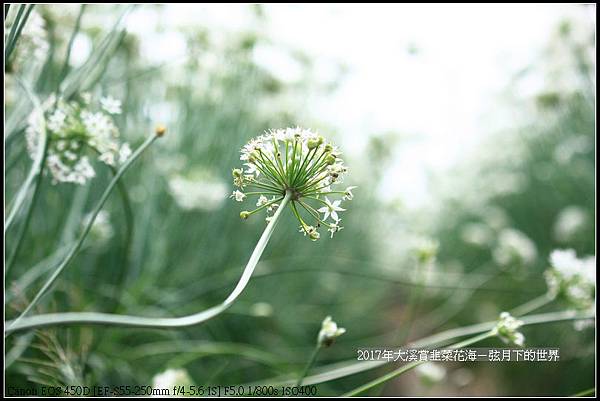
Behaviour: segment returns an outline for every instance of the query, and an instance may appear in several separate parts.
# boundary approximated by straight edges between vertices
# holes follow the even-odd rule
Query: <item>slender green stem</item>
[[[299,201],[300,205],[313,217],[316,219],[318,223],[323,224],[326,228],[331,228],[331,225],[324,221],[320,219],[318,213],[313,207],[306,203],[300,200]]]
[[[30,14],[35,6],[36,5],[31,4],[27,9],[24,16],[21,18],[23,11],[28,5],[21,5],[12,27],[11,28],[5,50],[5,62],[8,63],[10,56],[16,45],[16,43],[28,19]]]
[[[24,317],[19,320],[6,322],[5,334],[10,334],[19,331],[51,326],[92,324],[155,328],[168,328],[185,327],[200,324],[220,314],[229,308],[246,287],[259,260],[271,236],[283,210],[291,198],[292,194],[288,190],[280,206],[277,210],[261,236],[235,288],[225,300],[220,304],[195,314],[173,318],[157,318],[93,312],[72,312],[38,315],[30,317]]]
[[[291,183],[292,186],[296,186],[296,185],[304,175],[304,173],[308,173],[305,169],[306,164],[308,163],[309,158],[309,156],[311,161],[318,148],[314,148],[309,150],[304,159],[301,161],[300,166],[297,173],[293,179]]]
[[[308,373],[311,368],[314,364],[317,358],[317,356],[320,350],[321,346],[319,343],[317,343],[311,354],[311,355],[297,382],[296,386],[300,387],[304,378]]]
[[[19,232],[16,245],[5,267],[5,275],[10,270],[17,258],[19,253],[32,216],[33,212],[39,193],[39,191],[43,177],[43,172],[49,144],[49,142],[46,135],[44,133],[44,146],[41,151],[42,155],[41,154],[39,169],[35,174],[35,180],[33,192],[31,200],[27,208],[24,221]]]
[[[355,396],[389,381],[408,371],[413,369],[422,364],[428,361],[416,361],[411,363],[404,365],[397,369],[382,376],[359,387],[358,387],[343,395],[345,397]],[[449,348],[461,348],[478,342],[496,335],[491,331],[489,331],[453,345]]]
[[[283,199],[283,197],[281,197],[272,200],[262,205],[256,209],[249,212],[248,211],[248,216],[249,216],[279,201]]]
[[[516,317],[528,314],[548,304],[554,300],[546,293],[538,297],[533,299],[517,307],[510,311],[511,315],[516,316]]]
[[[12,224],[26,197],[29,188],[33,181],[42,174],[45,160],[47,154],[48,136],[45,125],[45,120],[43,114],[43,110],[39,101],[31,89],[21,79],[17,79],[17,81],[26,93],[33,104],[35,112],[39,113],[41,128],[40,136],[36,155],[30,171],[26,180],[16,196],[9,214],[5,222],[4,231],[5,235]]]
[[[581,391],[571,396],[574,397],[583,397],[588,396],[595,395],[596,389],[595,387],[589,389]]]
[[[45,283],[25,309],[13,323],[14,325],[29,312],[34,307],[53,284],[65,268],[73,259],[79,250],[90,230],[98,214],[119,180],[129,167],[142,153],[147,148],[159,137],[154,135],[147,139],[121,167],[117,173],[113,178],[105,190],[91,215],[90,219],[79,238],[65,258],[50,277]]]

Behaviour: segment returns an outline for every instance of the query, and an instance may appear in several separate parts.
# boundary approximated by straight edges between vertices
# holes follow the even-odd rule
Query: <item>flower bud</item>
[[[247,211],[243,211],[241,212],[240,213],[240,218],[244,220],[248,219],[248,218],[250,215],[251,214]]]
[[[157,125],[155,129],[155,133],[157,137],[161,137],[165,134],[166,130],[166,128],[164,125],[160,124],[158,125]]]
[[[331,165],[335,164],[336,158],[334,155],[330,154],[328,154],[325,159],[326,164]]]
[[[309,150],[311,150],[317,148],[320,144],[317,138],[313,138],[315,139],[309,139],[307,142],[307,146]]]
[[[241,177],[243,173],[243,169],[237,168],[232,170],[232,176],[235,178],[239,178]]]

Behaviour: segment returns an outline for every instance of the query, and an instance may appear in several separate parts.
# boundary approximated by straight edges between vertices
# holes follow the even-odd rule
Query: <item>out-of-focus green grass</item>
[[[568,55],[580,69],[566,72],[583,80],[568,93],[540,94],[537,100],[520,98],[514,107],[530,107],[530,121],[517,121],[512,131],[499,133],[481,152],[494,158],[472,157],[452,177],[440,177],[438,201],[433,209],[414,215],[375,196],[387,162],[385,150],[375,135],[361,157],[350,161],[348,184],[359,186],[344,218],[346,228],[333,240],[307,241],[298,234],[291,216],[283,218],[247,290],[229,312],[200,326],[175,331],[92,327],[46,329],[32,335],[20,334],[7,338],[7,351],[23,341],[30,345],[6,371],[7,385],[25,386],[32,381],[91,385],[150,384],[155,375],[169,368],[185,368],[196,385],[248,383],[300,371],[313,347],[322,318],[331,314],[348,332],[333,346],[320,354],[318,365],[356,358],[355,347],[394,345],[400,339],[415,339],[448,328],[494,319],[500,311],[516,306],[546,291],[542,275],[549,253],[556,248],[575,248],[580,255],[594,255],[595,211],[594,156],[594,90],[584,78],[595,75],[595,64],[590,66],[565,31],[559,42],[574,51]],[[106,204],[114,234],[107,242],[92,237],[36,311],[102,311],[154,316],[182,316],[221,302],[232,289],[265,224],[261,219],[240,222],[238,204],[226,200],[212,207],[181,208],[168,185],[176,177],[209,177],[230,187],[230,169],[238,165],[238,150],[248,139],[271,127],[303,125],[327,129],[328,121],[316,121],[303,113],[303,99],[316,90],[308,78],[302,85],[287,85],[253,63],[253,48],[270,40],[257,31],[220,35],[201,26],[186,29],[187,58],[155,66],[144,60],[137,37],[116,23],[128,7],[85,6],[79,31],[94,44],[89,65],[68,69],[62,88],[74,94],[84,90],[121,97],[124,111],[117,121],[124,139],[137,146],[158,122],[168,125],[168,134],[147,152],[123,178],[135,212],[132,246],[126,260],[122,259],[125,230],[123,207],[115,193]],[[474,382],[463,387],[445,383],[418,391],[478,392],[484,395],[567,395],[593,386],[593,330],[576,331],[568,323],[526,328],[527,345],[561,347],[565,360],[555,365],[532,365],[472,366]],[[45,276],[41,275],[24,291],[15,284],[24,276],[54,266],[62,248],[74,242],[82,222],[110,180],[109,170],[97,163],[98,176],[88,186],[52,185],[47,177],[43,181],[19,258],[6,277],[6,318],[13,318],[41,285]],[[66,50],[78,17],[79,7],[35,6],[46,23],[49,47],[46,58],[38,62],[16,59],[6,69],[6,119],[12,123],[6,134],[6,199],[12,199],[32,163],[26,154],[23,125],[29,111],[15,78],[24,79],[43,100],[60,86]],[[492,258],[500,230],[517,229],[532,240],[538,253],[532,265],[500,268]],[[421,279],[409,245],[416,232],[440,242],[436,265],[424,291],[405,283]],[[573,204],[587,214],[587,223],[570,238],[558,240],[553,230],[560,211]],[[502,217],[488,244],[468,244],[461,235],[467,223],[491,226],[491,214]],[[319,385],[319,395],[340,394],[379,375],[374,371]],[[557,160],[557,150],[576,135],[589,144],[562,163]],[[409,394],[414,385],[408,376],[405,389],[389,384],[382,394]],[[6,236],[7,255],[13,249],[22,219]],[[491,389],[478,389],[476,382],[493,382]],[[265,18],[257,7],[248,18]],[[312,65],[302,58],[307,78]],[[332,131],[326,134],[337,139],[344,133]],[[551,56],[539,63],[553,63]]]

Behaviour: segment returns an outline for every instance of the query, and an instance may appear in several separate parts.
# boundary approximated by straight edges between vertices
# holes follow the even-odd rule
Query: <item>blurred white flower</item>
[[[108,97],[102,97],[100,100],[101,105],[104,110],[110,114],[121,114],[122,112],[122,105],[121,101],[110,96],[106,96]]]
[[[482,223],[467,223],[461,231],[461,236],[462,240],[466,243],[483,247],[489,245],[494,239],[494,233],[490,227]]]
[[[179,207],[185,210],[191,210],[195,209],[209,211],[219,208],[226,198],[228,191],[227,184],[208,171],[202,170],[194,170],[186,177],[175,173],[168,178],[168,185],[169,191]]]
[[[101,210],[97,215],[93,223],[89,233],[93,243],[101,245],[105,243],[113,236],[114,232],[113,228],[110,222],[110,215],[106,210]],[[82,228],[88,225],[93,215],[90,213],[83,218],[82,223]]]
[[[273,307],[270,303],[262,302],[259,302],[252,304],[250,308],[250,314],[257,317],[268,317],[273,315],[273,311],[274,311]]]
[[[430,385],[441,381],[445,378],[446,374],[446,369],[439,364],[429,362],[418,365],[415,370],[417,374],[425,384]]]
[[[556,219],[553,229],[555,239],[561,242],[567,242],[574,238],[585,226],[589,218],[584,208],[575,205],[571,205],[561,210]]]
[[[419,236],[412,239],[412,251],[419,263],[423,265],[433,263],[436,258],[439,246],[439,242],[431,238],[422,236]]]
[[[508,344],[514,344],[519,346],[523,346],[525,339],[522,333],[517,330],[523,325],[522,321],[516,319],[507,312],[502,312],[500,315],[499,320],[497,324],[493,330],[494,334],[498,336],[502,341]]]
[[[13,70],[22,69],[22,66],[26,66],[35,62],[39,68],[48,56],[49,46],[45,20],[42,17],[34,8],[23,27],[18,40],[18,45],[14,48],[14,52],[11,58],[13,65]],[[11,30],[13,20],[7,22],[5,30],[5,42]]]
[[[535,244],[523,233],[515,229],[509,228],[502,230],[499,235],[497,247],[493,250],[493,257],[495,262],[502,266],[522,265],[523,266],[529,265],[534,262],[537,256],[537,250]]]
[[[189,376],[188,372],[184,369],[168,369],[161,373],[154,376],[152,380],[152,387],[155,389],[169,389],[170,393],[175,386],[187,386],[193,383]],[[162,395],[156,395],[160,397]]]
[[[324,346],[329,346],[334,343],[336,338],[344,334],[346,330],[337,326],[337,323],[332,320],[331,316],[328,316],[323,320],[321,329],[318,335],[317,341],[319,345]]]
[[[575,251],[571,249],[565,250],[556,250],[551,253],[550,258],[550,262],[551,268],[545,272],[545,276],[550,296],[555,297],[561,297],[577,309],[586,309],[594,304],[595,296],[596,268],[596,260],[595,256],[586,257],[582,259],[577,258]]]
[[[555,149],[554,154],[554,159],[560,164],[568,164],[576,155],[585,153],[586,152],[593,152],[594,149],[594,145],[586,135],[577,135],[569,137],[558,145]]]

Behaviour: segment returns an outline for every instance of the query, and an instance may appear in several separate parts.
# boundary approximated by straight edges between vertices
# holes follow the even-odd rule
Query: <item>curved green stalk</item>
[[[19,331],[51,326],[77,324],[75,325],[88,324],[113,325],[131,327],[164,328],[186,327],[202,323],[220,314],[229,308],[246,287],[261,256],[287,203],[291,200],[292,193],[288,191],[285,197],[261,236],[235,288],[221,304],[191,315],[173,318],[156,318],[92,312],[74,312],[47,314],[25,317],[8,322],[5,333],[9,334]]]
[[[302,384],[303,379],[304,379],[315,362],[318,354],[321,347],[321,343],[317,343],[306,365],[297,382],[296,386],[300,387]]]
[[[540,308],[544,306],[553,301],[553,298],[548,295],[548,293],[545,293],[539,297],[533,299],[517,307],[510,311],[511,315],[518,317],[524,315],[531,313],[531,312]]]
[[[22,4],[19,9],[16,17],[11,28],[6,45],[5,50],[5,62],[8,64],[9,59],[15,47],[19,37],[35,5],[29,5],[29,8],[25,11],[25,15],[23,16],[23,12],[28,5]]]
[[[56,280],[62,272],[75,256],[79,250],[83,242],[87,236],[98,214],[114,188],[122,176],[133,162],[141,155],[143,151],[155,141],[159,136],[153,135],[146,140],[120,168],[107,187],[102,195],[91,216],[86,226],[75,245],[71,249],[65,258],[60,264],[38,292],[32,301],[28,305],[18,318],[13,321],[11,326],[16,324],[35,306]],[[8,327],[9,330],[13,327]]]
[[[12,208],[5,221],[4,231],[5,235],[12,224],[17,214],[26,198],[29,189],[32,183],[36,180],[36,185],[38,185],[43,170],[47,152],[48,141],[48,137],[43,116],[43,110],[39,101],[30,88],[21,80],[17,78],[17,81],[26,93],[33,104],[36,112],[40,113],[41,131],[36,155],[29,173],[23,185],[15,197]],[[32,200],[30,207],[33,202]]]

